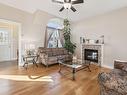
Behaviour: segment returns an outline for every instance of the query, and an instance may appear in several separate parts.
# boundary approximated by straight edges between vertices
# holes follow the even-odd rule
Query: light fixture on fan
[[[74,12],[76,12],[76,10],[73,6],[73,5],[78,4],[84,3],[84,0],[52,0],[52,2],[59,3],[59,4],[63,4],[63,6],[59,11],[61,12],[65,9],[70,9]]]
[[[72,5],[71,3],[64,3],[64,5],[63,5],[65,9],[70,9]]]

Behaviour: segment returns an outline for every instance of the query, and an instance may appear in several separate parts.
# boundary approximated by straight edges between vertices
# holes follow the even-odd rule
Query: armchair
[[[107,73],[103,72],[98,75],[98,79],[100,86],[100,95],[127,95],[127,62],[125,62],[115,61],[114,64],[114,69],[109,73]]]

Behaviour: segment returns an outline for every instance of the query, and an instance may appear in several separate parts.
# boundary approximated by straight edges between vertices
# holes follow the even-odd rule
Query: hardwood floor
[[[62,71],[64,74],[65,75],[58,73],[58,65],[54,65],[47,68],[41,65],[39,65],[38,69],[36,66],[30,65],[27,70],[22,67],[20,69],[17,65],[16,62],[3,62],[5,63],[0,63],[0,95],[99,95],[99,87],[97,79],[98,73],[102,71],[109,71],[108,69],[104,68],[100,68],[92,65],[90,68],[91,68],[92,72],[90,72],[87,70],[82,70],[76,73],[76,79],[74,82],[72,79],[72,75],[63,69],[63,71]]]

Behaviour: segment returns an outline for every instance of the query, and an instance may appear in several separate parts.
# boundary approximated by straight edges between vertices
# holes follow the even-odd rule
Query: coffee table
[[[90,67],[90,63],[88,63],[88,64],[82,61],[72,62],[64,62],[64,61],[60,59],[59,61],[58,59],[59,67],[59,73],[61,73],[62,67],[70,68],[72,73],[72,79],[75,80],[75,74],[76,72],[86,68],[88,68],[88,69],[91,73]]]

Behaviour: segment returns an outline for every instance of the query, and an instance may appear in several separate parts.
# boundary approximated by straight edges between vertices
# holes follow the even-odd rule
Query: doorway
[[[10,36],[11,34],[7,26],[6,28],[5,25],[3,28],[3,24],[5,24],[0,22],[0,61],[6,61],[11,60],[11,53],[10,40]]]
[[[20,38],[21,28],[21,24],[16,22],[6,20],[2,19],[0,19],[0,62],[11,61],[20,59],[19,58],[19,54],[20,50],[19,52],[20,48],[19,50],[20,46]]]

